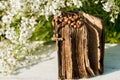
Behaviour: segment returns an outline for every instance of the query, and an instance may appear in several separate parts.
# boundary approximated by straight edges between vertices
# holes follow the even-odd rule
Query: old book
[[[104,69],[104,29],[103,25],[102,20],[98,18],[91,15],[87,14],[83,12],[63,12],[61,15],[53,19],[52,23],[54,27],[54,38],[57,42],[56,43],[58,47],[58,68],[59,76],[58,74],[59,79],[63,80],[66,79],[72,79],[87,78],[95,76],[103,73]]]

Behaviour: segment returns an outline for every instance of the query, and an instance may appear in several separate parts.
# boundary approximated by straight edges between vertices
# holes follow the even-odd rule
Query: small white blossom
[[[0,2],[0,10],[3,10],[5,8],[2,2]]]
[[[11,57],[10,59],[9,57],[7,61],[9,64],[16,65],[16,60],[15,59]]]
[[[5,37],[10,40],[12,41],[10,42],[17,43],[17,38],[18,38],[16,34],[15,29],[13,27],[9,27],[6,31],[5,33]]]
[[[82,6],[82,2],[80,1],[78,1],[77,8],[83,7]]]
[[[2,22],[5,24],[11,24],[13,17],[14,16],[8,15],[4,15],[2,18]]]
[[[58,4],[57,3],[53,1],[51,7],[52,5],[53,9],[57,9],[58,8]]]
[[[3,33],[4,35],[4,31],[5,29],[4,28],[0,28],[0,37]]]
[[[103,8],[106,12],[110,12],[111,10],[112,5],[113,7],[113,3],[111,2],[107,2],[103,4]]]
[[[33,16],[30,20],[29,18],[29,22],[32,28],[37,24],[36,20]]]
[[[68,1],[70,2],[66,2],[67,6],[72,6],[72,1]]]
[[[93,3],[98,4],[99,0],[97,0]]]
[[[78,4],[78,0],[73,0],[74,5],[77,5]]]
[[[25,4],[25,2],[20,0],[10,0],[10,2],[11,8],[17,11],[21,11],[25,10],[25,6],[24,8]],[[14,5],[13,6],[13,4],[14,4]]]
[[[19,39],[20,43],[26,43],[29,38],[32,37],[32,34],[35,29],[34,27],[36,23],[37,23],[35,18],[33,17],[29,18],[31,19],[24,17],[22,17],[21,23],[21,27],[19,28],[20,30],[20,34]]]

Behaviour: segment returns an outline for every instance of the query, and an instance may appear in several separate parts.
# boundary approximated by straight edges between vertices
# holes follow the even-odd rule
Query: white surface
[[[50,48],[46,50],[46,54],[42,56],[44,57],[43,58],[38,64],[31,66],[29,67],[31,68],[23,70],[21,73],[14,75],[5,77],[4,75],[4,77],[0,77],[0,80],[57,80],[57,74],[58,76],[57,72],[58,68],[57,63],[57,52],[55,50],[55,44],[50,45],[47,47],[51,47]],[[120,45],[114,44],[106,44],[104,63],[105,67],[105,70],[103,75],[99,75],[99,76],[88,79],[79,79],[82,80],[120,80],[120,50],[119,52],[120,48]],[[48,53],[49,49],[52,49],[52,51]]]

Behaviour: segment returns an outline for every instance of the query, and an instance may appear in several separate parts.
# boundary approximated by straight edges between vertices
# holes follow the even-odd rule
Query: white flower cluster
[[[13,27],[8,27],[5,33],[5,37],[11,41],[13,43],[17,43],[17,40],[18,36],[16,35],[15,28]]]
[[[81,0],[43,0],[45,1],[41,4],[45,4],[44,3],[47,4],[42,7],[40,7],[41,9],[41,15],[45,15],[48,20],[49,15],[55,15],[55,16],[60,14],[61,13],[61,9],[66,7],[75,6],[77,7],[75,8],[79,8],[82,7],[82,3]],[[45,2],[46,2],[47,3],[45,3]]]
[[[60,11],[60,9],[68,6],[76,6],[78,8],[82,7],[82,2],[79,0],[8,0],[4,1],[0,1],[0,5],[1,9],[0,10],[4,11],[3,12],[1,16],[2,16],[1,21],[3,27],[6,28],[5,32],[4,32],[7,39],[12,40],[10,41],[16,43],[23,42],[21,43],[26,43],[27,39],[29,39],[32,35],[33,30],[34,32],[34,28],[35,24],[37,24],[36,20],[39,16],[44,15],[45,15],[47,20],[50,15],[59,15]],[[20,17],[21,17],[21,22],[20,20],[21,24],[19,26],[19,32],[20,33],[16,32],[16,26],[15,29],[13,25],[10,24],[14,23],[15,20],[14,20],[16,15]],[[4,30],[1,30],[0,34],[4,33],[2,31]],[[29,14],[29,18],[28,16]]]
[[[114,20],[118,18],[118,15],[120,11],[120,7],[119,7],[116,5],[114,0],[106,0],[108,1],[103,0],[101,1],[103,4],[103,8],[106,12],[110,12],[111,14],[110,13],[111,20],[110,21],[114,23],[116,21]]]
[[[113,7],[113,3],[111,2],[107,2],[103,4],[103,8],[106,12],[110,12],[111,10],[112,5]]]
[[[36,23],[35,18],[32,17],[31,19],[24,17],[22,17],[21,23],[21,27],[19,28],[20,30],[20,34],[19,41],[20,43],[24,43],[25,44],[28,39],[32,37],[32,32],[34,31],[35,27],[34,27],[37,22]]]
[[[0,75],[3,75],[14,74],[16,73],[18,68],[21,68],[26,66],[31,65],[35,63],[37,63],[40,58],[40,56],[36,54],[38,54],[38,52],[34,50],[36,50],[36,48],[40,48],[41,46],[41,42],[34,42],[30,44],[22,45],[16,45],[9,43],[10,42],[6,40],[2,42],[0,42],[0,73],[3,73],[1,74]]]
[[[37,24],[37,20],[39,20],[40,16],[43,16],[43,14],[46,18],[47,20],[50,15],[54,15],[55,16],[60,14],[62,8],[73,6],[77,6],[75,7],[78,8],[82,7],[82,2],[79,0],[0,0],[0,73],[4,74],[5,73],[10,74],[15,72],[18,68],[26,66],[31,64],[35,62],[40,58],[38,57],[40,56],[36,55],[37,51],[36,48],[40,47],[41,42],[40,41],[38,42],[35,41],[31,42],[30,43],[29,38],[31,38],[33,33],[35,29]],[[1,39],[2,38],[4,39]]]

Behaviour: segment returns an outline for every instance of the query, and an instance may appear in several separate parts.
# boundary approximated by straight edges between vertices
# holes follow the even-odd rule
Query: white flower
[[[79,0],[73,0],[74,5],[78,8],[82,7],[82,2]]]
[[[32,28],[37,24],[36,20],[33,16],[30,20],[29,18],[29,22]]]
[[[0,10],[3,10],[4,9],[4,5],[0,2]]]
[[[56,3],[59,3],[59,6],[62,8],[66,7],[65,2],[64,0],[56,0]]]
[[[78,4],[78,0],[73,0],[74,5],[77,5]]]
[[[12,57],[11,57],[7,59],[7,61],[9,64],[16,65],[16,60]]]
[[[29,24],[28,23],[28,18],[24,17],[22,17],[21,23]]]
[[[6,11],[6,14],[11,17],[15,16],[14,15],[11,11]]]
[[[30,6],[32,11],[37,12],[39,11],[40,5],[37,3],[40,3],[35,1],[31,6]]]
[[[17,36],[14,28],[13,27],[9,27],[9,29],[8,27],[5,33],[5,37],[10,40],[12,41],[10,42],[17,43],[18,36]]]
[[[111,2],[107,2],[103,4],[103,8],[106,12],[110,12],[111,10],[112,5],[113,7],[113,3]]]
[[[4,35],[4,28],[0,28],[0,37],[3,33]]]
[[[20,29],[20,33],[19,40],[21,43],[26,43],[27,40],[31,37],[32,37],[32,34],[35,28],[34,27],[37,22],[34,20],[37,20],[33,17],[29,18],[31,19],[24,17],[22,17],[21,23],[21,27],[18,29]]]
[[[10,0],[10,2],[11,8],[17,11],[20,11],[25,9],[24,5],[25,7],[25,2],[20,0]],[[14,4],[14,5],[13,6],[13,4]]]
[[[72,6],[72,2],[66,2],[67,6]]]
[[[83,7],[82,6],[82,2],[80,1],[78,1],[77,8]]]
[[[0,69],[4,67],[2,67],[3,60],[0,59]]]
[[[57,9],[58,8],[58,4],[57,3],[53,1],[51,7],[52,5],[53,9]]]
[[[3,58],[5,56],[4,51],[1,51],[0,53],[0,57]]]
[[[8,15],[4,15],[2,18],[2,22],[5,24],[11,24],[13,17],[14,16]]]
[[[50,11],[54,16],[56,13],[55,9],[51,6],[50,7]]]
[[[97,0],[93,3],[98,4],[99,0]]]
[[[7,8],[8,4],[6,1],[0,1],[0,10],[3,10]]]

